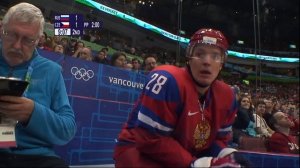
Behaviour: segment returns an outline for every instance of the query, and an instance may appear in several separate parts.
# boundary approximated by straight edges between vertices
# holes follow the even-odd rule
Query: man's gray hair
[[[22,2],[24,3],[20,3],[11,7],[4,16],[4,17],[2,21],[2,26],[4,27],[7,25],[10,20],[14,19],[21,22],[31,24],[35,23],[39,23],[40,26],[40,30],[39,35],[42,35],[44,30],[44,25],[45,21],[42,13],[40,9],[33,5],[28,3],[26,3]]]

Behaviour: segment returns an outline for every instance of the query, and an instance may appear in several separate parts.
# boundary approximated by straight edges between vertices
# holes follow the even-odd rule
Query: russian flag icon
[[[60,20],[63,21],[69,21],[69,15],[61,15]]]

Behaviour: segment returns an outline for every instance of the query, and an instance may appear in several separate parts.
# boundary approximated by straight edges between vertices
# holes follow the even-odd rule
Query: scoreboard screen
[[[54,26],[54,35],[59,36],[79,36],[83,35],[83,29],[97,29],[102,27],[102,21],[92,21],[88,22],[84,21],[83,16],[84,15],[78,14],[63,14],[59,15],[55,15],[54,21],[55,19]]]

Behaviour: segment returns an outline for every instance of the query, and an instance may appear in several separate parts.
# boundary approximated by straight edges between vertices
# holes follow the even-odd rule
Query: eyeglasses
[[[7,40],[13,43],[17,41],[20,36],[17,34],[13,32],[6,31],[3,29],[2,33]],[[23,37],[21,40],[21,44],[29,47],[35,46],[34,45],[38,39],[39,38],[35,39],[27,37]]]
[[[222,62],[223,57],[222,54],[216,53],[209,53],[201,52],[197,53],[196,51],[195,56],[193,56],[189,57],[189,58],[197,60],[201,60],[202,61],[208,56],[215,62]]]

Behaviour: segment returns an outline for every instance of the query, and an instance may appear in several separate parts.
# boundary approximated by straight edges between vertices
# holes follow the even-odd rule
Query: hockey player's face
[[[191,57],[190,58],[189,63],[193,77],[198,83],[200,85],[203,87],[208,87],[217,77],[222,67],[224,55],[221,49],[215,46],[207,45],[196,45],[194,49]]]

